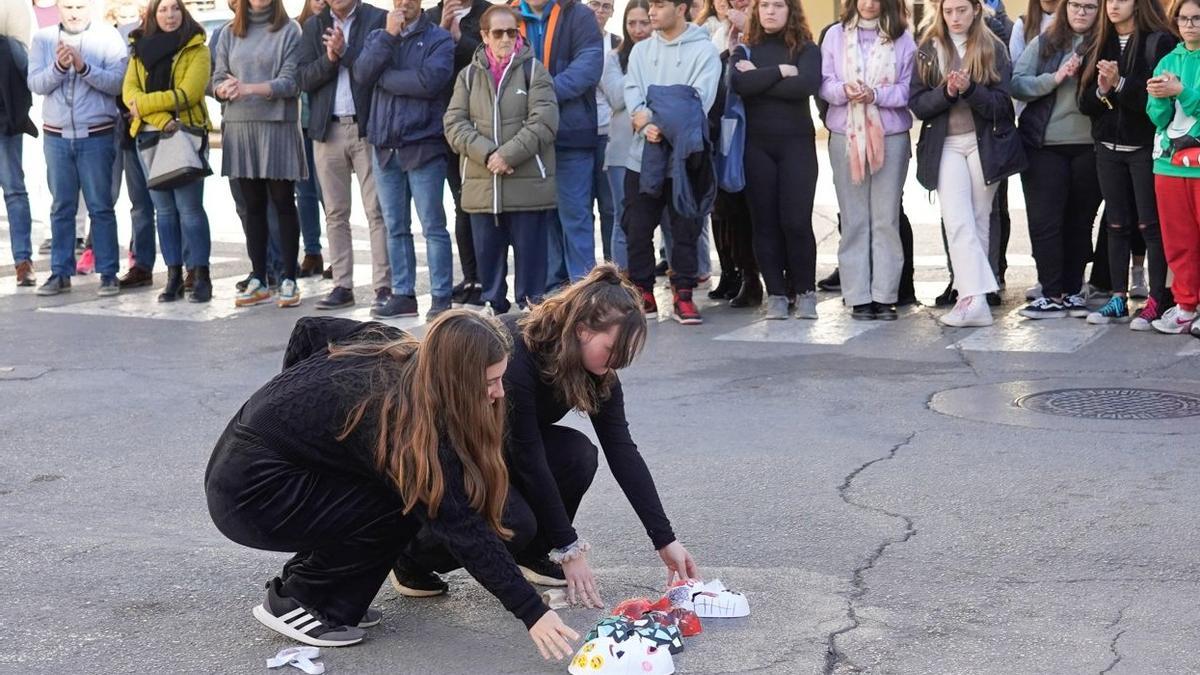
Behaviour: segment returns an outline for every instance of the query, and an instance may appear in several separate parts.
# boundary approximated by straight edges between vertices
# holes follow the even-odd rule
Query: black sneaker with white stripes
[[[294,599],[281,595],[281,580],[277,577],[267,583],[267,597],[263,603],[253,609],[253,616],[263,624],[282,635],[305,644],[320,647],[336,647],[347,646],[359,643],[364,639],[365,631],[358,627],[330,625],[313,610],[305,607]]]

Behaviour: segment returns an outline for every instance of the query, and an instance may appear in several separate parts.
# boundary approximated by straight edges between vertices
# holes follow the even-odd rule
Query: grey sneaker
[[[103,276],[99,287],[96,294],[101,297],[110,297],[118,295],[120,291],[119,283],[116,275],[110,276]]]
[[[800,319],[808,319],[813,320],[818,319],[817,306],[817,299],[814,291],[810,291],[798,295],[795,310],[795,318]]]
[[[778,295],[768,295],[767,300],[766,320],[785,320],[789,318],[788,307],[788,300],[786,296]]]
[[[45,297],[57,295],[61,293],[70,292],[71,288],[71,282],[70,277],[56,274],[52,274],[43,285],[36,290],[36,295]]]

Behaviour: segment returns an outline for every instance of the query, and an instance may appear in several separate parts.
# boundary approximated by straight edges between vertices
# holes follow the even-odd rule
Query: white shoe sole
[[[1019,314],[1024,317],[1033,320],[1061,319],[1069,317],[1066,311],[1037,313],[1031,312],[1027,314],[1025,310],[1021,310]]]
[[[990,319],[978,319],[966,320],[959,322],[951,322],[939,319],[939,321],[943,326],[956,328],[963,327],[986,327],[994,324],[994,320],[989,318]]]
[[[550,587],[567,587],[567,581],[542,575],[524,566],[519,566],[519,568],[524,578],[530,583]]]
[[[1095,325],[1121,324],[1131,322],[1133,317],[1107,317],[1093,314],[1089,314],[1086,320],[1088,324]]]
[[[416,589],[410,588],[401,584],[393,572],[389,572],[389,579],[391,584],[396,592],[404,597],[421,598],[435,597],[443,594],[446,592],[441,590],[433,591]]]
[[[304,633],[292,628],[275,616],[261,604],[253,608],[252,613],[259,622],[278,633],[296,641],[313,646],[322,647],[340,647],[354,645],[363,641],[361,637],[352,640],[338,641],[325,640],[311,637]]]

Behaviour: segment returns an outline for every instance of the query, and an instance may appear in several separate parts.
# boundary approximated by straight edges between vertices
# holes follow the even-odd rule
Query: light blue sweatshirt
[[[86,138],[89,129],[115,123],[119,116],[115,98],[121,93],[128,59],[128,48],[117,29],[101,22],[93,22],[88,28],[73,36],[56,25],[41,29],[34,36],[29,60],[28,85],[33,93],[44,96],[42,115],[44,127],[60,131],[64,138]],[[72,67],[62,71],[56,64],[55,51],[60,40],[76,46],[81,52],[85,65],[80,73]]]
[[[646,97],[648,88],[653,85],[688,85],[696,89],[706,112],[711,108],[715,100],[721,75],[721,65],[719,55],[706,30],[690,23],[686,30],[673,41],[666,41],[657,30],[651,38],[636,44],[631,51],[624,87],[624,97],[627,111],[631,117],[641,110],[646,109]],[[631,171],[640,172],[645,138],[641,131],[633,135],[627,167]]]

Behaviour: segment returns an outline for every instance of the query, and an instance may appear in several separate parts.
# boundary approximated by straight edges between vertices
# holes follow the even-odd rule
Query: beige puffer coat
[[[556,209],[555,157],[554,145],[558,124],[558,107],[552,77],[527,45],[522,47],[509,64],[500,80],[499,95],[488,66],[484,45],[480,45],[470,65],[460,72],[444,119],[445,135],[450,145],[459,156],[463,180],[461,206],[468,213],[497,213]],[[497,176],[487,169],[487,158],[495,150],[514,171],[511,175]],[[526,72],[530,73],[532,83],[526,82]]]

